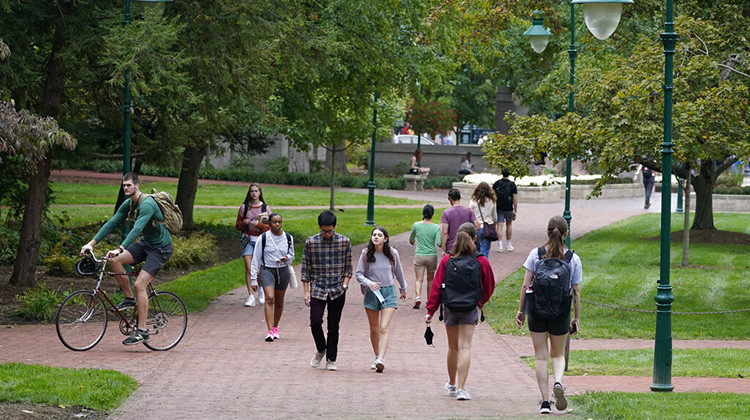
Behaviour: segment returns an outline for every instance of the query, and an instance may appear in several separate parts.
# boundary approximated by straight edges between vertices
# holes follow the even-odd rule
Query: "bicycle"
[[[137,273],[107,271],[108,258],[97,259],[93,252],[89,250],[89,257],[92,261],[88,270],[83,274],[99,277],[93,290],[79,290],[66,297],[61,304],[55,318],[57,334],[62,343],[68,348],[75,351],[86,351],[97,345],[105,334],[110,315],[119,317],[119,330],[124,336],[129,336],[137,325],[137,310],[133,308],[120,311],[101,286],[104,275],[137,275]],[[187,312],[184,304],[178,296],[168,291],[156,291],[149,283],[147,290],[149,301],[147,325],[152,341],[142,343],[151,350],[160,351],[168,350],[177,345],[184,336],[187,326]],[[105,300],[111,307],[111,312],[106,309]]]

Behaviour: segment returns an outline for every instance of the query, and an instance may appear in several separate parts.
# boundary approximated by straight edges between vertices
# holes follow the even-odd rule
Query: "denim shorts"
[[[395,285],[385,287],[381,287],[379,290],[385,301],[381,303],[375,293],[367,287],[363,303],[366,308],[378,311],[387,308],[398,308],[396,289]]]
[[[478,324],[479,316],[479,310],[477,306],[473,310],[466,312],[456,312],[452,311],[445,305],[443,305],[443,309],[444,323],[446,326],[467,325],[474,325]]]
[[[513,210],[507,210],[509,211],[501,210],[497,210],[497,219],[498,223],[505,223],[512,222],[513,220],[512,215],[513,217]]]
[[[173,252],[173,247],[171,243],[161,248],[156,248],[142,240],[131,244],[126,249],[130,253],[134,260],[133,265],[145,261],[142,270],[145,271],[153,276],[156,276],[158,272],[170,258]]]
[[[243,257],[246,256],[250,256],[254,254],[254,248],[257,242],[257,240],[255,241],[251,241],[243,248],[241,248],[241,254]]]

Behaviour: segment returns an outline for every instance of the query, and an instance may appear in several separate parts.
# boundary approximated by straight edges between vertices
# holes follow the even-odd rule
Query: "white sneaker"
[[[508,252],[512,252],[514,249],[514,248],[510,242],[509,241],[506,248]]]
[[[265,303],[265,297],[264,290],[261,288],[259,288],[258,293],[258,303],[262,305]]]
[[[461,401],[464,400],[471,400],[471,396],[470,395],[465,389],[458,389],[457,392],[457,400]]]
[[[337,367],[334,361],[327,360],[326,365],[326,369],[329,371],[337,371]]]
[[[380,373],[383,372],[384,368],[385,368],[384,361],[383,359],[379,358],[378,358],[376,362],[376,372]]]
[[[457,394],[457,386],[455,385],[451,385],[449,381],[445,383],[445,388],[447,391],[449,396],[451,397],[455,397]]]
[[[371,366],[371,370],[376,370],[377,366],[376,367],[379,358],[376,356]]]
[[[244,306],[248,307],[252,307],[256,305],[256,301],[255,296],[251,294],[247,299],[244,305]]]
[[[505,251],[504,250],[502,246],[503,245],[498,245],[497,252],[501,253]]]
[[[325,354],[326,353],[320,353],[316,352],[311,360],[310,364],[312,368],[316,368],[320,366],[322,360]]]

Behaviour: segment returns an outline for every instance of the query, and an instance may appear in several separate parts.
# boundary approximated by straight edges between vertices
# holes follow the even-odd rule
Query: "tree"
[[[414,103],[407,115],[407,121],[413,128],[417,134],[426,133],[434,138],[438,134],[445,134],[452,130],[457,121],[457,114],[449,105],[434,101],[419,101]]]

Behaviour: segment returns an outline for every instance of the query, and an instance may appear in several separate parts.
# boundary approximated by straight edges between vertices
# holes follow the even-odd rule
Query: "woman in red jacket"
[[[491,297],[495,287],[494,275],[488,259],[477,252],[475,243],[477,232],[475,225],[470,222],[460,226],[453,249],[450,254],[444,256],[437,269],[426,306],[427,310],[425,321],[429,325],[434,314],[443,301],[443,294],[446,266],[450,259],[472,254],[479,263],[481,290],[475,291],[478,298],[477,305],[466,312],[453,311],[449,309],[447,305],[443,305],[444,320],[449,347],[447,355],[447,366],[449,379],[445,386],[449,396],[456,396],[457,400],[468,400],[472,398],[465,389],[465,385],[470,365],[471,342],[474,330],[479,320],[480,310]]]

